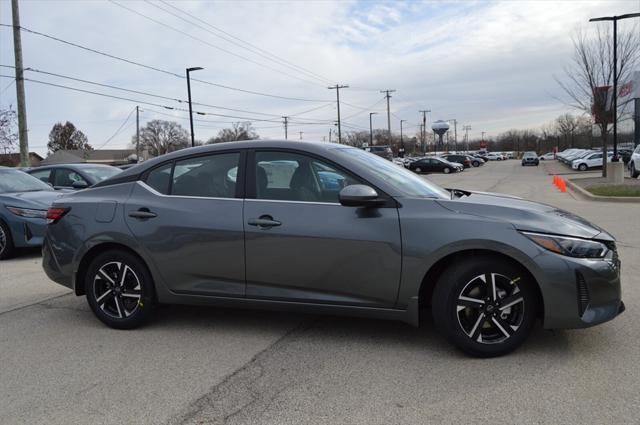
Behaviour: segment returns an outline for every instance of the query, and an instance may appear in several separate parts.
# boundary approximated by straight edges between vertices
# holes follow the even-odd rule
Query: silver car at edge
[[[584,328],[610,320],[624,311],[620,288],[620,265],[613,236],[570,212],[511,196],[442,188],[386,160],[362,150],[335,144],[263,140],[219,144],[182,150],[150,160],[86,190],[66,195],[54,203],[48,214],[48,228],[43,248],[43,267],[50,278],[84,296],[97,317],[108,326],[123,329],[137,327],[149,318],[157,304],[171,303],[275,309],[399,320],[418,326],[421,314],[432,314],[436,328],[457,347],[472,355],[486,357],[504,354],[521,345],[539,318],[545,328]]]

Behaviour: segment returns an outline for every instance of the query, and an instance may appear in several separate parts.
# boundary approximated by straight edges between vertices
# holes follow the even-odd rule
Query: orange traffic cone
[[[566,191],[566,184],[564,180],[565,179],[560,178],[559,181],[559,186],[560,192],[565,193]]]

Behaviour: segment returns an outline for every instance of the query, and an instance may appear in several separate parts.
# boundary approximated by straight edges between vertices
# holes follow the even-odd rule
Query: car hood
[[[38,209],[48,209],[54,201],[65,194],[58,191],[50,191],[45,190],[41,191],[19,192],[0,194],[0,199],[5,205],[23,208]]]
[[[606,240],[615,240],[612,236],[599,227],[572,213],[549,205],[526,200],[513,196],[494,193],[460,191],[468,195],[452,200],[438,200],[442,206],[452,211],[510,222],[517,230],[563,235],[584,238],[594,238]]]

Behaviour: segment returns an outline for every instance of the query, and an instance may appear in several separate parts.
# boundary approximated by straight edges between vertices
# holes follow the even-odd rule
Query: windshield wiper
[[[461,197],[465,196],[469,196],[473,193],[472,192],[459,189],[449,188],[444,188],[447,190],[451,193],[451,200],[453,200],[455,195],[456,196]]]

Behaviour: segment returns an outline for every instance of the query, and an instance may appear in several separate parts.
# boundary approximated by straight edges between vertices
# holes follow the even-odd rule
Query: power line
[[[128,101],[141,104],[164,108],[170,110],[177,110],[187,112],[187,109],[178,108],[161,104],[119,96],[82,89],[33,79],[28,78],[24,78],[24,80],[50,86],[91,94],[115,99]],[[241,119],[245,121],[279,122],[274,120],[252,118],[248,117],[241,117],[232,115],[220,114],[209,112],[196,111],[197,114],[202,115],[207,115]],[[15,78],[12,76],[4,75],[0,75],[3,78]]]
[[[54,36],[29,29],[20,25],[19,30],[35,35],[37,35],[67,45],[116,60],[157,72],[183,79],[187,78],[183,75],[179,74],[163,69],[154,66],[148,65],[101,51],[59,38]],[[314,99],[293,97],[277,95],[245,89],[235,87],[207,81],[201,79],[191,78],[192,81],[196,81],[203,84],[225,89],[254,95],[293,101],[310,102],[330,102],[326,99]],[[0,23],[0,27],[13,28],[13,25],[5,24]]]
[[[23,70],[70,80],[112,89],[158,98],[174,101],[180,103],[188,103],[187,101],[182,99],[169,97],[152,93],[136,90],[124,88],[108,84],[100,83],[56,73],[36,69],[27,67]],[[275,117],[279,117],[279,115],[245,110],[225,107],[203,103],[193,102],[193,104],[212,108],[252,114]],[[0,67],[15,68],[14,66],[0,64]]]
[[[145,0],[146,3],[198,28],[241,48],[248,50],[252,53],[291,69],[297,72],[302,73],[323,83],[323,84],[330,83],[330,80],[304,68],[294,64],[271,53],[218,28],[192,14],[172,5],[166,1],[160,0],[161,3],[197,21],[198,21],[211,28],[226,35],[226,36],[221,35],[192,21],[182,17],[148,0]]]
[[[101,145],[97,148],[98,150],[103,148],[106,145],[114,138],[119,134],[126,124],[135,110],[137,108],[133,108],[129,114],[127,116],[125,120],[118,128],[111,137],[110,137]]]
[[[143,18],[192,39],[204,44],[215,49],[262,67],[270,70],[304,82],[315,85],[320,85],[320,83],[313,82],[277,69],[251,59],[238,54],[209,42],[165,23],[121,4],[113,0],[108,0],[109,2]]]

